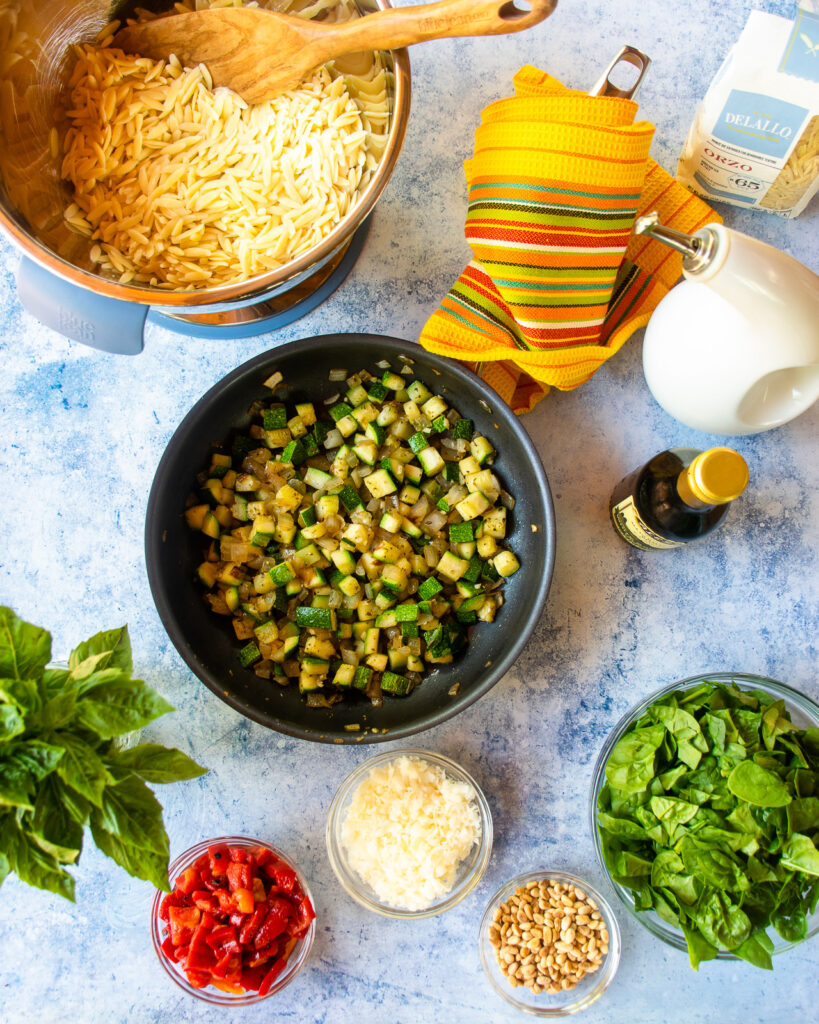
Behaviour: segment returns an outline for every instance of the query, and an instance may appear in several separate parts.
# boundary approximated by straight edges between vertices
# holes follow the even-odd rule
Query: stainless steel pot
[[[410,108],[410,65],[405,48],[387,54],[392,83],[390,128],[384,156],[357,203],[322,242],[281,268],[240,283],[184,292],[173,292],[134,283],[124,285],[100,275],[89,260],[89,242],[66,228],[62,212],[71,200],[67,185],[59,177],[59,159],[52,145],[56,109],[69,66],[69,44],[92,39],[103,26],[133,5],[122,0],[0,0],[0,227],[24,253],[17,281],[21,301],[37,318],[70,338],[111,352],[140,352],[144,325],[148,311],[170,318],[188,333],[232,336],[253,333],[247,326],[267,319],[291,308],[299,315],[310,296],[325,297],[348,271],[362,243],[368,217],[394,169],[405,134]],[[362,14],[390,7],[389,0],[355,0]],[[143,0],[141,6],[159,6]]]

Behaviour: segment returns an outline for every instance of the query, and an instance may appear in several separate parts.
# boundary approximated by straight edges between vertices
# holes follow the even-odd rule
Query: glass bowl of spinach
[[[591,804],[592,830],[599,860],[621,901],[637,920],[669,945],[688,952],[693,969],[707,959],[743,959],[758,967],[771,969],[773,956],[819,933],[819,704],[779,681],[743,673],[711,673],[673,683],[651,694],[624,717],[608,738],[595,767]]]

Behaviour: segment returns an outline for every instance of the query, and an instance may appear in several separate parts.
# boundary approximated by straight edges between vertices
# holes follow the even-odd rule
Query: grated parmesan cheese
[[[481,839],[481,819],[474,788],[468,783],[451,779],[441,768],[418,757],[402,756],[393,761],[375,767],[356,789],[342,823],[341,838],[350,866],[386,905],[413,911],[425,909],[451,891],[456,882],[458,866]]]

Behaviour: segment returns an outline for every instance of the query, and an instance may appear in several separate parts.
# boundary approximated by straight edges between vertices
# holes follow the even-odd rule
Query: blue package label
[[[804,123],[809,113],[807,108],[767,96],[741,90],[732,90],[716,124],[712,130],[713,137],[745,150],[782,161],[800,135]]]
[[[799,8],[791,33],[778,69],[779,71],[815,82],[819,82],[819,14]]]

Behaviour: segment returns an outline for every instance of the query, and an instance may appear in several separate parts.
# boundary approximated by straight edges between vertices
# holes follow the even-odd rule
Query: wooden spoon
[[[514,0],[443,0],[409,8],[384,10],[342,23],[321,23],[258,8],[220,8],[177,14],[127,26],[114,36],[114,45],[127,52],[164,60],[174,53],[186,67],[205,63],[215,86],[228,86],[250,103],[263,102],[300,83],[313,69],[335,57],[363,50],[392,49],[438,38],[503,34],[527,29],[545,19],[555,8],[557,0],[519,0],[527,9],[516,8]]]

